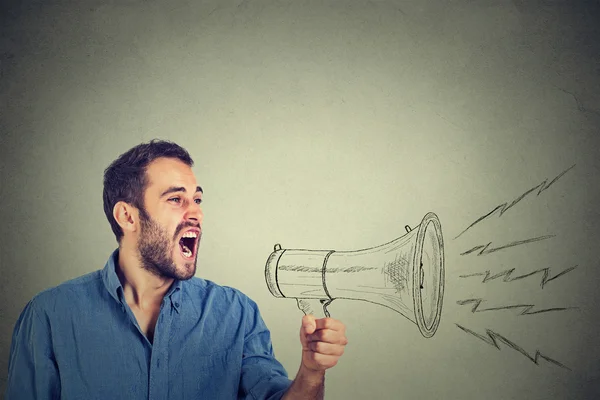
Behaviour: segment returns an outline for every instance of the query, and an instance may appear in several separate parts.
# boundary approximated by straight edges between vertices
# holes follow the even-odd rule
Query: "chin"
[[[182,280],[188,280],[195,276],[196,270],[196,264],[195,262],[191,263],[187,262],[185,263],[179,267],[177,273],[177,279]]]
[[[195,268],[190,274],[186,274],[179,279],[182,280],[188,280],[194,277],[195,275],[195,271],[196,273]]]

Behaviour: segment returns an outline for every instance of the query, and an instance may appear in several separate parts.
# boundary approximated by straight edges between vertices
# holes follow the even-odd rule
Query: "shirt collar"
[[[165,297],[169,299],[172,307],[176,310],[177,314],[180,311],[182,295],[181,295],[183,284],[182,280],[174,280],[174,281],[170,288]]]
[[[102,271],[102,277],[105,287],[109,293],[117,302],[121,303],[122,301],[123,288],[116,272],[116,265],[118,264],[119,252],[118,248],[111,254]],[[164,298],[170,300],[171,304],[176,310],[178,313],[181,306],[181,301],[182,281],[178,280],[174,280],[174,281]]]
[[[107,290],[110,294],[116,301],[120,303],[121,301],[120,297],[122,292],[122,286],[116,273],[116,268],[114,267],[118,264],[119,248],[113,251],[105,265],[104,269],[102,271],[102,278],[105,286]]]

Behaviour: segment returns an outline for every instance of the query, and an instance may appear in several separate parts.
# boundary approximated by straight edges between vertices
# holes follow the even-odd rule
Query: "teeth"
[[[197,232],[193,231],[190,231],[183,234],[184,239],[185,238],[197,238],[198,235]]]
[[[185,246],[183,246],[183,250],[182,253],[187,257],[191,257],[193,253],[192,252],[190,249]]]

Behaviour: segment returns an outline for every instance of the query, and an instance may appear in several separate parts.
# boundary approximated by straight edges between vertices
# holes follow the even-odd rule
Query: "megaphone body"
[[[306,314],[313,314],[318,317],[329,316],[327,306],[335,299],[363,300],[390,308],[416,324],[424,338],[433,336],[440,322],[444,289],[444,255],[441,225],[437,216],[431,212],[426,214],[418,228],[412,229],[407,226],[405,235],[379,246],[353,251],[282,249],[278,243],[267,260],[265,270],[266,283],[272,295],[281,298],[296,298],[298,307]]]

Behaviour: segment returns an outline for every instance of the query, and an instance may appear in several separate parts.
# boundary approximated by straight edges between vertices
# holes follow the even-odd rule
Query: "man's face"
[[[191,168],[184,163],[176,159],[166,158],[160,158],[151,163],[147,170],[148,185],[144,195],[145,209],[140,210],[140,231],[138,239],[138,248],[143,268],[159,276],[182,280],[189,279],[195,275],[199,243],[201,238],[201,224],[203,216],[200,204],[202,197],[202,192],[197,183]]]

